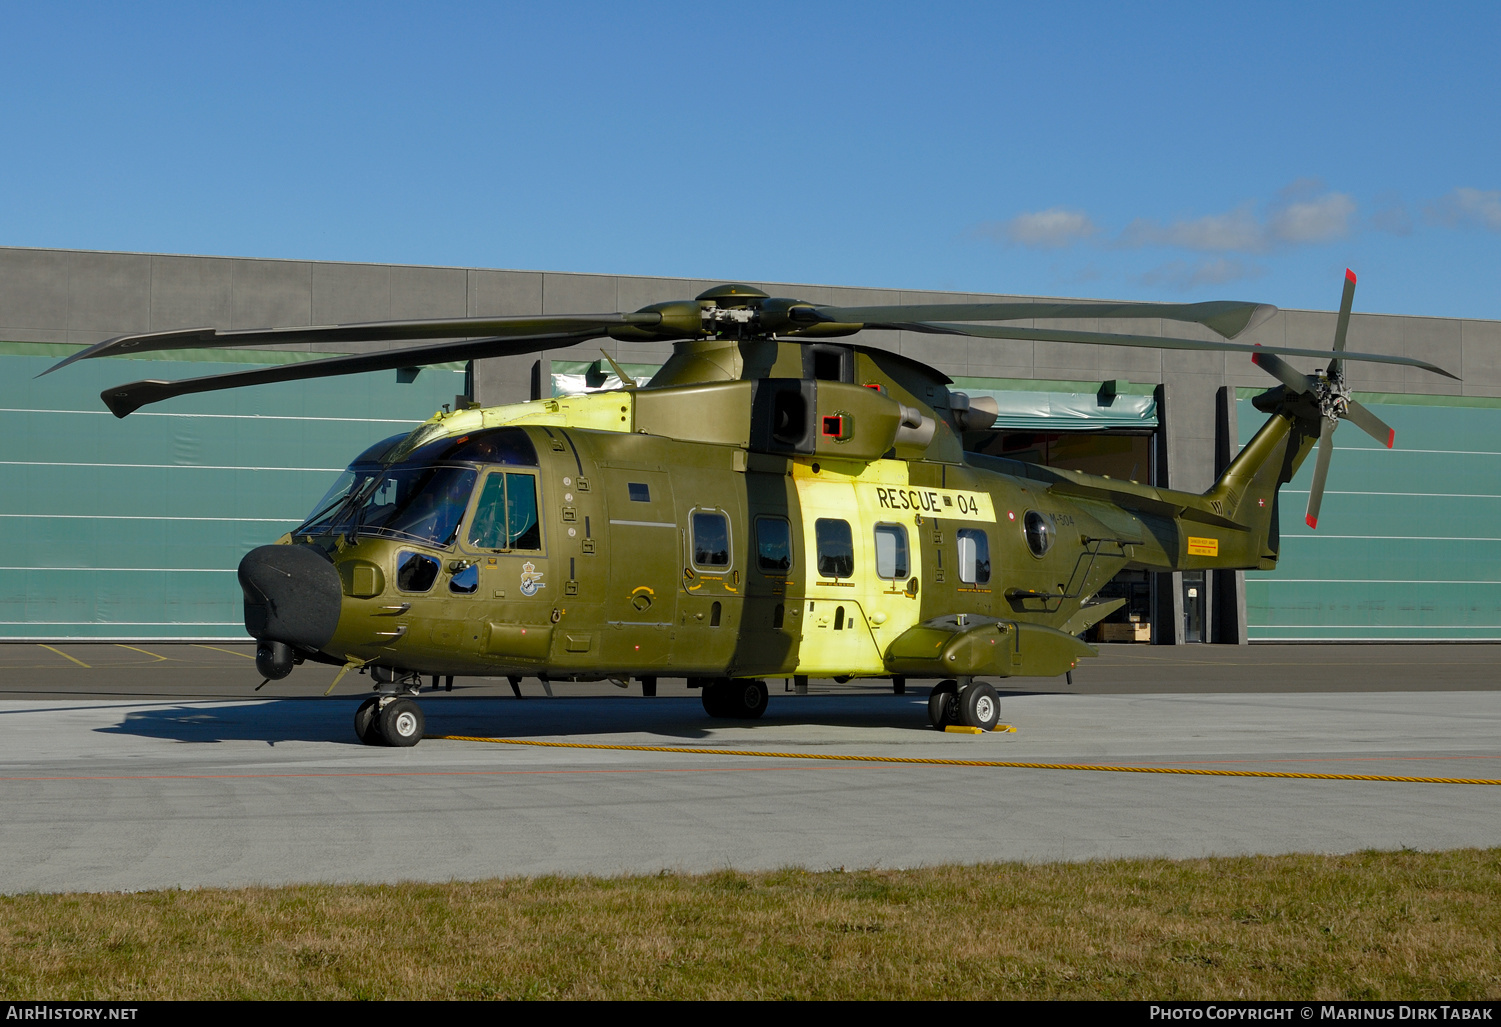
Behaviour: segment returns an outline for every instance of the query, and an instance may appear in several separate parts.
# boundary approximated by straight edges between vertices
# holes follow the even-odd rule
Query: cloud
[[[1115,241],[1117,245],[1127,248],[1138,248],[1151,245],[1171,246],[1204,252],[1258,252],[1266,248],[1265,228],[1257,221],[1248,203],[1229,213],[1179,221],[1163,226],[1149,219],[1139,218],[1132,221]]]
[[[1051,208],[1044,211],[1021,214],[1004,223],[991,223],[980,227],[981,234],[1015,244],[1036,249],[1053,249],[1062,248],[1095,235],[1099,229],[1084,211],[1061,208]]]
[[[1268,208],[1264,217],[1259,218],[1252,203],[1245,203],[1230,212],[1163,224],[1141,217],[1129,223],[1114,243],[1120,247],[1168,246],[1208,253],[1264,253],[1277,247],[1318,244],[1342,238],[1350,233],[1357,207],[1355,201],[1346,194],[1335,192],[1312,195],[1322,185],[1314,179],[1300,179],[1282,190],[1278,201]]]
[[[1318,197],[1296,202],[1289,202],[1273,210],[1266,228],[1269,236],[1277,241],[1294,245],[1324,243],[1348,236],[1356,210],[1356,204],[1348,194],[1330,192]]]
[[[1429,222],[1447,227],[1462,227],[1479,226],[1494,231],[1501,231],[1501,191],[1486,191],[1465,187],[1459,187],[1432,203],[1425,205],[1425,217]]]
[[[1248,264],[1233,258],[1217,257],[1191,262],[1179,260],[1167,262],[1137,277],[1139,284],[1153,288],[1165,287],[1185,291],[1208,285],[1221,285],[1235,281],[1260,277],[1266,270],[1258,265]]]

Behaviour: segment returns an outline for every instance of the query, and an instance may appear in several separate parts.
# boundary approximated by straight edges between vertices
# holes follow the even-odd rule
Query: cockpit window
[[[403,462],[410,463],[468,462],[530,467],[539,466],[535,448],[524,430],[513,427],[473,431],[457,437],[446,437],[420,446]]]
[[[498,550],[505,549],[537,550],[541,548],[535,477],[527,473],[495,472],[486,477],[469,531],[469,543],[477,548]]]
[[[339,511],[340,507],[352,492],[366,485],[379,474],[391,455],[408,436],[403,434],[389,437],[373,445],[359,455],[339,477],[294,534],[318,534],[331,528],[336,529],[347,525],[349,511]]]
[[[398,466],[388,470],[359,506],[354,525],[355,534],[390,536],[445,547],[453,544],[477,476],[473,469],[453,467],[422,467]]]
[[[416,537],[396,513],[425,488],[438,463],[461,462],[533,467],[539,465],[535,448],[524,430],[513,427],[477,431],[457,437],[445,435],[430,442],[421,442],[422,434],[432,434],[433,425],[425,425],[412,434],[393,436],[370,447],[345,470],[294,535],[351,534],[355,532],[399,533],[407,537]],[[451,533],[467,504],[467,491],[457,509],[431,523],[433,534]],[[410,516],[426,540],[428,512],[415,507]],[[399,463],[390,462],[398,455],[403,456]],[[447,546],[450,539],[434,543]],[[474,476],[470,471],[471,489]]]

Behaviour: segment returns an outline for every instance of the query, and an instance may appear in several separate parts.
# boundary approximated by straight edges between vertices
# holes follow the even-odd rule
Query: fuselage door
[[[838,676],[881,673],[885,666],[874,640],[866,606],[878,591],[873,550],[852,481],[812,473],[810,468],[798,464],[794,470],[802,521],[805,590],[800,612],[802,629],[797,672],[811,676]]]
[[[678,590],[680,541],[671,480],[665,470],[602,465],[599,472],[605,489],[610,530],[604,544],[608,554],[609,576],[604,604],[605,618],[603,661],[609,670],[628,671],[643,667],[657,667],[672,662]]]

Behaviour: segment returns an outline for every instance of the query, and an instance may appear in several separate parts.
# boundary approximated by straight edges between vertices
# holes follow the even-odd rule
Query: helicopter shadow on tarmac
[[[674,741],[702,741],[729,727],[757,734],[778,734],[791,727],[865,728],[928,732],[925,694],[844,695],[777,697],[761,720],[714,719],[707,716],[696,698],[568,697],[541,699],[423,697],[427,736],[547,738],[631,736],[629,744],[643,744],[642,735]],[[97,731],[198,744],[256,740],[271,746],[284,742],[323,742],[360,746],[351,726],[358,698],[173,703],[130,709],[119,723]]]
[[[262,741],[271,746],[284,742],[349,742],[359,744],[350,727],[356,702],[345,700],[272,699],[247,702],[204,701],[164,704],[128,710],[117,725],[95,729],[101,733],[126,735],[199,744],[238,741]]]

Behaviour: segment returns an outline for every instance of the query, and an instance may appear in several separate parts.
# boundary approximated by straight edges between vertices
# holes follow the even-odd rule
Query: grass
[[[439,885],[311,886],[118,894],[19,895],[0,898],[0,999],[149,999],[811,998],[1119,998],[1496,999],[1501,990],[1501,849],[1443,852],[992,865],[893,871],[722,873],[605,879],[547,877]]]

